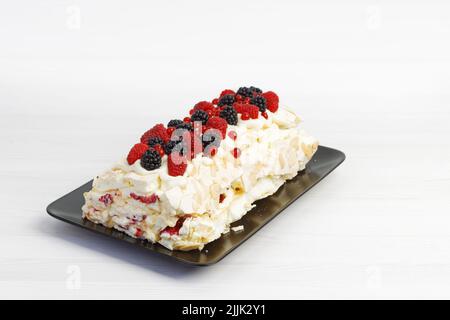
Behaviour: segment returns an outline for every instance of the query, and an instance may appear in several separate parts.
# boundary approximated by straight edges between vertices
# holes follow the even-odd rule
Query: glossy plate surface
[[[331,172],[345,160],[345,155],[340,151],[319,145],[318,150],[304,171],[300,172],[296,177],[286,183],[273,195],[264,199],[257,201],[255,207],[241,219],[232,224],[232,226],[244,225],[244,230],[239,232],[232,231],[218,239],[206,245],[202,251],[195,250],[186,252],[169,250],[158,244],[153,244],[143,240],[134,239],[121,232],[95,224],[82,218],[81,208],[84,202],[83,193],[90,190],[93,181],[87,183],[49,205],[47,211],[51,216],[68,223],[127,242],[144,249],[166,255],[183,262],[196,265],[208,265],[216,263],[240,245],[292,203]]]

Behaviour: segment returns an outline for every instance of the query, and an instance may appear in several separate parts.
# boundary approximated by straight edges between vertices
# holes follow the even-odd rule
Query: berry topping
[[[144,133],[141,138],[141,142],[143,143],[147,143],[150,138],[158,137],[162,139],[166,143],[170,138],[168,134],[166,129],[163,124],[157,124],[151,129]]]
[[[213,103],[206,101],[201,101],[194,106],[194,110],[201,110],[206,112],[214,110],[214,108],[215,108]]]
[[[249,98],[253,97],[253,92],[250,88],[246,87],[240,87],[237,92],[237,95],[240,95],[242,97],[249,97]]]
[[[139,201],[145,204],[151,204],[156,202],[159,201],[159,197],[155,194],[152,194],[148,196],[141,196],[134,193],[130,193],[130,197],[135,200]]]
[[[264,97],[260,96],[255,96],[257,97],[254,97],[250,100],[250,104],[257,106],[258,106],[260,112],[265,112],[266,110],[266,100]]]
[[[249,120],[250,118],[249,114],[247,112],[243,112],[241,116],[241,119],[244,120]]]
[[[212,100],[212,104],[215,105],[217,105],[219,100],[220,99],[216,98]]]
[[[238,121],[237,113],[235,109],[234,108],[230,106],[225,106],[220,113],[220,117],[226,120],[229,125],[236,125]]]
[[[267,112],[262,112],[262,116],[266,119],[268,119],[268,115]]]
[[[108,206],[114,202],[113,199],[112,195],[108,193],[109,194],[102,195],[98,200],[101,202],[106,206]]]
[[[152,137],[154,138],[150,138],[147,143],[150,147],[153,147],[157,145],[161,145],[161,147],[164,143],[162,139],[158,137]]]
[[[252,119],[257,119],[259,116],[259,109],[257,106],[249,104],[239,104],[239,103],[234,105],[235,110],[239,113],[243,113],[242,114],[246,113],[248,115],[248,119],[246,115],[246,118],[242,117],[242,120],[247,120],[251,118]]]
[[[172,153],[172,151],[177,145],[178,143],[179,145],[180,141],[177,141],[171,140],[165,144],[164,147],[165,154],[170,155],[168,154]]]
[[[223,97],[225,95],[233,95],[234,97],[235,93],[234,91],[229,89],[226,89],[222,91],[220,95],[220,97]]]
[[[218,107],[226,105],[231,106],[232,106],[235,101],[235,96],[230,94],[228,94],[221,97],[218,102]]]
[[[171,128],[170,127],[176,128],[177,126],[178,125],[183,123],[183,121],[178,119],[173,119],[175,120],[170,120],[167,126],[167,127]]]
[[[261,95],[266,99],[266,105],[268,110],[272,112],[276,112],[278,109],[279,101],[279,97],[274,92],[270,91],[266,92]]]
[[[252,86],[250,86],[249,89],[252,93],[258,95],[262,93],[262,90],[256,87]]]
[[[169,155],[167,165],[168,163],[168,172],[170,176],[183,176],[187,168],[187,163],[186,158],[182,156],[179,152],[173,152]]]
[[[219,199],[219,203],[221,203],[225,200],[226,196],[225,194],[220,194]]]
[[[191,121],[194,122],[202,122],[202,123],[204,126],[207,122],[209,117],[207,112],[206,112],[202,110],[197,110],[192,114],[191,118]]]
[[[178,125],[177,125],[176,129],[182,129],[190,131],[193,131],[193,127],[191,123],[184,122],[182,123]]]
[[[141,166],[145,169],[149,171],[157,169],[162,166],[161,165],[161,157],[159,153],[155,149],[151,148],[150,147],[143,155],[141,159]]]
[[[234,148],[231,152],[234,158],[238,158],[241,154],[241,150],[238,148]]]
[[[137,228],[136,227],[135,236],[135,237],[139,238],[143,235],[143,231],[141,229]]]
[[[139,144],[135,144],[130,151],[127,157],[127,161],[129,165],[132,165],[133,164],[142,157],[142,156],[148,149],[149,148],[147,144],[141,143],[137,143]]]
[[[208,121],[206,125],[207,125],[207,128],[211,128],[219,130],[221,132],[222,138],[225,138],[226,132],[228,125],[226,120],[220,117],[211,117]]]
[[[228,135],[232,140],[236,140],[237,138],[237,133],[235,131],[231,130],[228,134]]]

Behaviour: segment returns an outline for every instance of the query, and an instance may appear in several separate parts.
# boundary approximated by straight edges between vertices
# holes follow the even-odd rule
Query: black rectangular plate
[[[122,240],[140,247],[172,257],[179,261],[195,265],[210,265],[219,261],[249,238],[272,219],[331,172],[345,160],[345,155],[340,151],[319,145],[318,150],[304,171],[300,172],[297,176],[285,183],[274,195],[257,201],[255,207],[241,219],[232,225],[244,225],[244,230],[237,232],[231,232],[206,245],[202,251],[195,250],[189,251],[172,251],[158,244],[153,244],[147,241],[135,239],[119,231],[95,224],[82,218],[81,208],[84,202],[83,193],[90,190],[93,181],[87,183],[49,205],[47,211],[52,217],[89,230]]]

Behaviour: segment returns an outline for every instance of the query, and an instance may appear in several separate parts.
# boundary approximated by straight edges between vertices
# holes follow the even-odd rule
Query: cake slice
[[[133,146],[127,157],[94,179],[92,190],[84,194],[85,203],[82,209],[84,218],[96,223],[119,230],[131,236],[160,244],[172,250],[201,250],[205,245],[230,231],[230,224],[238,220],[253,208],[255,201],[272,195],[287,181],[303,170],[318,148],[318,141],[309,135],[299,126],[300,120],[292,111],[279,106],[278,96],[271,91],[265,92],[253,87],[241,87],[236,93],[230,90],[223,91],[219,97],[211,102],[202,101],[196,104],[184,120],[171,120],[168,125],[158,124],[143,134],[140,142]]]

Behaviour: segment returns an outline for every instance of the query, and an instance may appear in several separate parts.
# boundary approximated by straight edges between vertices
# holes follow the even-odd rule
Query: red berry
[[[261,113],[264,118],[267,119],[268,119],[268,114],[265,112],[263,112]]]
[[[142,143],[146,144],[150,138],[158,137],[162,139],[165,142],[169,141],[170,139],[169,135],[167,134],[167,130],[163,124],[158,124],[146,132],[141,136],[141,143]]]
[[[192,116],[195,111],[194,109],[191,109],[189,112],[190,115]]]
[[[236,96],[235,94],[235,101],[239,102],[242,101],[243,97],[241,95],[237,94]]]
[[[229,131],[228,135],[232,140],[236,140],[237,139],[237,135],[235,131],[231,130],[232,131]]]
[[[208,129],[209,128],[216,129],[220,131],[223,140],[225,138],[226,132],[228,125],[227,121],[225,119],[218,117],[212,117],[210,118],[209,118],[206,125]]]
[[[225,95],[235,95],[235,92],[234,91],[229,89],[226,89],[222,91],[220,95],[220,97],[224,96]]]
[[[183,176],[187,168],[187,159],[183,156],[176,152],[173,152],[169,155],[168,160],[168,172],[170,176]]]
[[[176,128],[174,127],[171,127],[167,128],[167,133],[169,136],[170,137],[171,137]]]
[[[219,201],[219,203],[221,203],[225,200],[226,196],[225,194],[220,194]]]
[[[148,150],[149,146],[147,144],[141,143],[137,143],[139,144],[135,144],[130,151],[127,157],[127,161],[129,165],[132,165],[133,164],[142,157],[144,153]]]
[[[212,104],[217,105],[219,100],[220,99],[216,98],[212,100]]]
[[[266,100],[266,105],[268,110],[272,112],[276,112],[278,110],[279,102],[279,98],[276,93],[272,92],[273,91],[269,91],[262,94],[262,95]]]
[[[188,123],[190,123],[191,119],[190,117],[185,117],[183,120],[183,122]]]
[[[202,111],[208,112],[210,110],[214,110],[214,108],[215,108],[213,103],[206,101],[200,101],[202,102],[198,102],[194,107],[194,111],[199,110],[204,110]]]
[[[137,228],[135,232],[135,237],[140,238],[142,236],[143,232],[141,229]]]
[[[190,215],[186,215],[184,216],[179,218],[176,223],[174,227],[169,227],[169,226],[162,230],[161,233],[167,233],[170,235],[178,235],[181,228],[182,227],[185,220],[190,217]]]
[[[155,201],[159,201],[159,197],[155,194],[151,194],[150,196],[140,196],[134,193],[130,193],[130,197],[145,204],[151,204],[157,202]]]
[[[243,114],[242,112],[241,119],[244,120],[249,120],[250,118],[250,117],[248,113],[244,112]]]
[[[101,202],[106,206],[108,206],[114,202],[113,199],[112,195],[108,193],[109,194],[102,195],[98,200]]]
[[[234,148],[231,152],[234,158],[238,158],[241,154],[241,150],[238,148]]]

